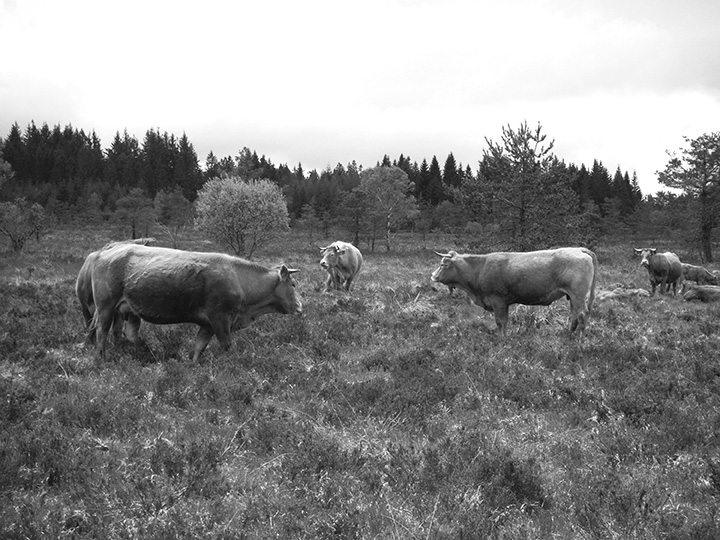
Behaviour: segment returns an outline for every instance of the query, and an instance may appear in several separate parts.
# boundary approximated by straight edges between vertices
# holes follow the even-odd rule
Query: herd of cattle
[[[199,326],[192,359],[196,362],[214,335],[224,350],[230,348],[232,332],[248,326],[260,316],[268,313],[301,314],[303,309],[293,276],[298,270],[282,265],[270,268],[225,254],[184,251],[147,245],[152,238],[112,243],[88,255],[77,277],[76,291],[88,333],[88,341],[95,344],[99,355],[103,357],[108,336],[111,332],[118,338],[123,332],[128,339],[135,342],[142,319],[153,324],[193,323]],[[432,281],[465,291],[473,302],[493,314],[499,333],[506,334],[509,308],[512,304],[549,305],[562,297],[570,300],[570,330],[583,332],[595,300],[598,265],[596,254],[586,248],[569,247],[521,253],[504,252],[479,255],[435,252],[442,260],[430,277]],[[681,263],[674,253],[634,248],[649,275],[652,293],[643,289],[598,291],[598,299],[643,294],[654,294],[658,285],[663,294],[681,287],[685,300],[720,301],[718,276],[701,267]],[[362,254],[354,245],[338,241],[321,248],[320,266],[328,273],[324,288],[349,291],[363,264]]]

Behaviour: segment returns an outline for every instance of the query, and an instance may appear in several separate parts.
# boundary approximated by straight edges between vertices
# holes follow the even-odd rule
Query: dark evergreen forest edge
[[[0,187],[0,202],[22,198],[29,204],[38,204],[60,224],[90,224],[104,221],[131,222],[133,236],[148,229],[147,219],[169,228],[192,224],[190,206],[206,179],[225,176],[270,180],[282,188],[293,224],[327,230],[333,226],[353,230],[360,202],[352,193],[359,184],[363,167],[354,162],[319,171],[275,163],[244,146],[236,156],[217,157],[211,150],[202,168],[192,143],[184,133],[181,137],[150,128],[141,141],[126,132],[117,132],[109,147],[104,149],[97,134],[69,126],[39,127],[32,121],[23,132],[16,122],[5,139],[0,139],[0,157],[5,163],[5,180]],[[692,217],[692,204],[698,198],[693,192],[678,194],[668,191],[643,196],[636,176],[618,168],[612,175],[598,157],[591,165],[567,163],[553,153],[553,142],[545,134],[524,124],[516,130],[504,127],[502,142],[488,141],[488,149],[479,149],[477,169],[457,162],[451,152],[441,166],[436,156],[418,161],[402,154],[394,159],[386,154],[376,165],[402,168],[412,183],[418,211],[397,227],[423,233],[432,230],[473,234],[484,248],[521,249],[571,243],[594,246],[603,238],[633,237],[681,241],[703,259],[713,259],[708,249],[703,252],[700,228]],[[357,230],[357,240],[369,240],[372,230]]]

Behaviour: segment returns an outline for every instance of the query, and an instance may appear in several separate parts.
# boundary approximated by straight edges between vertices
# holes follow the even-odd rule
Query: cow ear
[[[651,251],[650,252],[653,254],[655,254],[657,252],[657,248],[653,248],[649,250]]]
[[[634,248],[635,255],[636,254],[640,254],[642,250],[639,248]]]

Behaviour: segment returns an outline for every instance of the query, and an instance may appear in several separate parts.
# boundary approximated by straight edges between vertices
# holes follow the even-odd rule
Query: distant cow
[[[440,265],[430,277],[433,281],[460,288],[466,291],[474,303],[488,311],[493,311],[498,330],[506,335],[509,306],[514,304],[535,305],[549,305],[556,300],[567,296],[571,304],[570,327],[571,332],[579,327],[581,332],[585,329],[587,318],[592,308],[597,275],[597,258],[593,252],[584,248],[562,248],[558,249],[520,253],[505,252],[476,255],[467,254],[461,255],[453,251],[444,254],[436,252],[442,258]]]
[[[99,354],[103,355],[107,336],[118,311],[131,325],[131,333],[136,334],[140,319],[156,324],[192,323],[200,326],[194,345],[193,361],[197,361],[214,334],[225,351],[231,346],[231,332],[248,326],[259,316],[268,313],[296,314],[302,312],[302,304],[295,290],[295,282],[291,274],[299,271],[283,266],[273,269],[225,254],[193,252],[131,244],[118,244],[97,253],[91,268],[92,293],[96,308],[93,320]]]
[[[322,257],[320,264],[328,273],[326,284],[326,290],[334,289],[339,290],[343,289],[349,291],[352,283],[362,268],[363,261],[363,257],[360,251],[352,244],[340,241],[337,241],[325,247],[320,247]]]
[[[597,291],[596,296],[596,301],[599,302],[607,300],[622,299],[641,296],[649,298],[650,294],[646,289],[637,289],[631,288],[617,287],[612,290],[605,290]]]
[[[89,343],[95,343],[95,329],[91,324],[95,310],[95,304],[93,299],[91,273],[93,267],[98,256],[101,251],[122,243],[126,243],[146,245],[156,240],[153,238],[142,238],[136,239],[109,243],[99,250],[91,253],[87,256],[78,274],[76,282],[76,292],[80,305],[86,328],[89,332],[88,339]],[[123,318],[118,311],[113,326],[114,334],[118,337],[122,331],[123,323]]]
[[[701,266],[697,266],[689,264],[682,263],[683,279],[687,281],[693,281],[700,285],[704,285],[708,284],[713,285],[718,285],[718,279],[716,275],[710,272],[705,268]]]
[[[696,286],[692,286],[688,291],[683,294],[683,298],[687,301],[695,300],[699,300],[703,302],[713,302],[720,301],[720,286],[712,285],[698,285]]]
[[[656,248],[634,248],[634,253],[641,257],[640,265],[647,269],[652,289],[651,294],[655,294],[656,287],[660,284],[660,293],[664,294],[669,291],[670,285],[672,285],[674,295],[677,294],[677,285],[682,279],[682,265],[679,258],[673,252],[666,252],[658,255]]]

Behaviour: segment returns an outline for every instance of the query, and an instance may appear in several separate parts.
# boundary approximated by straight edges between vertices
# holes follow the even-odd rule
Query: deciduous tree
[[[177,247],[179,237],[185,230],[188,225],[192,224],[193,218],[193,206],[183,194],[183,189],[179,186],[171,191],[162,190],[157,193],[154,200],[154,205],[155,215],[158,223],[164,232],[170,237],[173,247]]]
[[[230,177],[208,180],[200,191],[196,203],[196,227],[213,239],[233,250],[236,255],[251,257],[257,248],[289,229],[289,218],[286,200],[279,187],[267,179],[245,180],[238,177]]]
[[[46,213],[43,207],[37,203],[31,205],[25,198],[18,198],[11,202],[0,202],[0,233],[9,239],[15,252],[20,252],[30,238],[35,237],[38,241],[41,235],[53,225],[53,217]]]
[[[116,205],[116,209],[113,215],[113,220],[121,226],[129,226],[132,240],[137,238],[139,234],[147,236],[150,228],[155,219],[153,204],[153,200],[149,198],[144,190],[140,188],[132,188],[128,194],[117,200]]]
[[[371,213],[381,221],[385,237],[386,250],[391,251],[391,231],[402,222],[412,219],[418,212],[418,207],[413,192],[413,184],[409,180],[407,174],[400,168],[393,166],[382,166],[366,170],[361,173],[361,181],[357,189],[365,194],[370,202]]]

